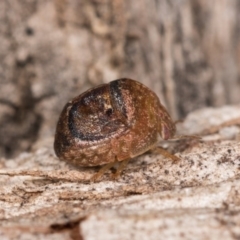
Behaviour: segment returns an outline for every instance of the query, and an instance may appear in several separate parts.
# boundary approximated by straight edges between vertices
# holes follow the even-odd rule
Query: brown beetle
[[[134,80],[123,78],[92,88],[76,97],[67,103],[62,112],[59,119],[56,130],[54,146],[56,154],[59,158],[75,165],[86,167],[108,164],[94,177],[95,181],[104,171],[112,166],[117,162],[121,162],[116,175],[118,177],[128,160],[142,154],[147,151],[154,148],[158,142],[158,134],[165,140],[173,138],[175,131],[175,125],[167,111],[160,102],[156,94],[144,85]],[[175,160],[179,159],[175,156],[170,154],[163,149],[160,149],[160,153]]]

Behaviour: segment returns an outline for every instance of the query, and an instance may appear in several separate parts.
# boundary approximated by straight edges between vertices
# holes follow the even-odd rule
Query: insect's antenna
[[[184,120],[180,119],[175,121],[174,122],[175,125],[179,123],[183,123]]]
[[[172,138],[171,139],[171,140],[175,140],[188,139],[192,139],[201,140],[202,139],[201,136],[197,135],[177,135]]]

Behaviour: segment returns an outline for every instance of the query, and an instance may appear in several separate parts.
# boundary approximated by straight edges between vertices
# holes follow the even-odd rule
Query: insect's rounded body
[[[96,166],[129,159],[139,155],[154,147],[157,144],[159,133],[163,139],[170,139],[175,133],[175,126],[166,110],[161,104],[155,93],[142,84],[134,80],[128,79],[119,79],[106,84],[100,85],[85,92],[76,97],[66,104],[61,114],[57,125],[55,137],[54,148],[57,156],[61,159],[79,166]]]

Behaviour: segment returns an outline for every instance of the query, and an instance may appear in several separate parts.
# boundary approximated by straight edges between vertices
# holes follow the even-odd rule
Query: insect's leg
[[[186,139],[193,140],[201,140],[201,136],[197,135],[176,135],[172,138],[170,139],[173,140],[183,140],[181,139],[188,140]]]
[[[112,162],[103,166],[97,173],[93,175],[93,176],[90,180],[91,182],[95,182],[107,171],[111,168],[113,167],[116,162],[114,162],[116,161]]]
[[[117,173],[114,173],[112,177],[113,179],[117,179],[120,175],[124,169],[127,165],[130,159],[125,160],[121,161],[121,162],[116,172]]]
[[[180,159],[180,158],[170,153],[163,148],[162,147],[158,147],[153,150],[154,151],[155,151],[160,154],[163,155],[163,156],[171,159],[175,162],[179,161]]]

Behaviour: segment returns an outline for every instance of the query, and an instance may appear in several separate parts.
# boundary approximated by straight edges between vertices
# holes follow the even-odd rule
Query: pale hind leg
[[[94,175],[91,179],[91,182],[95,182],[101,178],[103,174],[113,167],[115,164],[119,163],[119,167],[117,169],[116,173],[115,173],[112,175],[112,179],[116,180],[121,174],[124,169],[128,163],[130,159],[126,159],[128,160],[124,160],[120,162],[119,161],[115,161],[105,165],[95,174]]]
[[[112,162],[103,166],[97,173],[93,175],[93,176],[90,180],[91,182],[95,182],[107,171],[114,166],[116,162],[114,162],[116,161]]]
[[[170,153],[163,148],[162,147],[158,147],[152,150],[154,151],[164,156],[164,157],[172,159],[174,162],[174,163],[180,160],[180,158]]]
[[[123,170],[124,170],[128,163],[130,159],[125,160],[121,161],[119,167],[117,169],[116,173],[113,174],[112,178],[116,180],[121,174]]]

